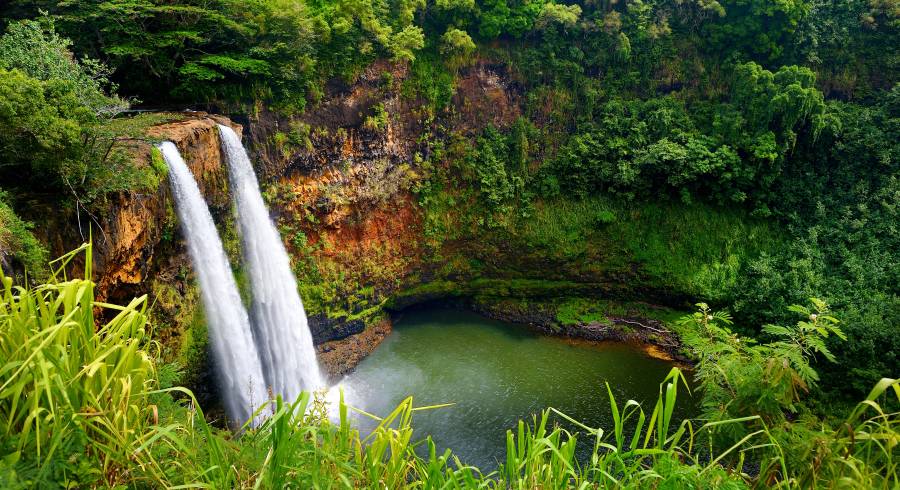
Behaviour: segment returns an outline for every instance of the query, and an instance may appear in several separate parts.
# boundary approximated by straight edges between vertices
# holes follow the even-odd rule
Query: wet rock
[[[333,340],[317,347],[319,364],[332,382],[354,369],[360,361],[376,349],[392,330],[391,321],[386,319],[354,335],[340,340]]]
[[[344,339],[353,335],[361,333],[366,329],[366,325],[364,321],[359,319],[353,320],[346,320],[329,318],[323,314],[317,314],[308,317],[308,324],[313,337],[314,343],[318,345],[331,341]]]

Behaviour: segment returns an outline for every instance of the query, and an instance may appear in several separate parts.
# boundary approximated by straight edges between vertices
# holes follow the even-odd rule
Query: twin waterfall
[[[208,333],[218,372],[219,381],[225,407],[232,420],[243,422],[266,400],[266,385],[260,359],[256,351],[247,313],[243,306],[230,265],[207,205],[192,174],[173,143],[164,141],[159,147],[169,167],[169,174],[174,199],[191,258],[199,280],[201,294],[208,325]]]
[[[303,389],[316,389],[324,387],[306,317],[286,250],[264,204],[250,160],[237,135],[231,128],[219,125],[223,153],[227,161],[230,181],[235,202],[246,270],[249,276],[252,294],[251,317],[245,310],[227,257],[205,201],[193,176],[172,142],[162,143],[159,147],[170,169],[169,174],[177,211],[199,283],[208,326],[209,336],[225,407],[232,422],[245,422],[270,396],[281,395],[286,401],[293,402]],[[262,419],[258,416],[250,424],[257,425]]]

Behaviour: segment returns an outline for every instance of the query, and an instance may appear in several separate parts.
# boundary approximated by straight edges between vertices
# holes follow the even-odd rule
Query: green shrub
[[[372,131],[380,132],[386,129],[389,122],[389,116],[383,104],[379,103],[372,107],[373,112],[371,115],[367,116],[363,124],[364,127]]]
[[[0,259],[11,257],[23,266],[28,274],[39,279],[44,277],[48,255],[46,248],[35,238],[31,231],[33,225],[20,219],[6,202],[8,196],[0,189]],[[12,271],[4,271],[4,272],[12,275]]]
[[[11,70],[20,70],[29,76],[44,81],[55,81],[74,93],[81,105],[89,109],[97,117],[110,117],[128,108],[128,102],[108,93],[115,93],[116,86],[109,81],[110,70],[99,62],[89,59],[76,60],[70,51],[71,41],[61,37],[56,33],[54,24],[49,18],[44,17],[38,20],[25,20],[11,23],[6,27],[6,32],[0,39],[0,69]]]

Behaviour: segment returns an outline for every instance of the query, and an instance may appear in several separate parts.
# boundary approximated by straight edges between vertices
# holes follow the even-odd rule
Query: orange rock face
[[[332,87],[322,101],[302,115],[288,120],[271,115],[260,117],[249,126],[255,150],[272,177],[274,211],[280,224],[301,238],[297,243],[285,236],[288,248],[298,260],[311,260],[324,281],[339,282],[336,296],[371,287],[379,293],[367,298],[369,306],[414,280],[422,272],[425,250],[423,212],[413,191],[428,175],[421,165],[431,152],[430,140],[446,140],[449,133],[471,138],[489,125],[502,128],[513,124],[521,114],[521,99],[502,66],[480,62],[459,72],[450,106],[432,114],[427,102],[404,94],[402,87],[410,75],[407,65],[378,62],[368,67],[352,85]],[[302,127],[301,142],[275,148],[267,134],[277,131],[286,134]],[[444,165],[439,160],[428,165]]]
[[[402,87],[410,73],[407,65],[382,61],[370,65],[352,85],[330,87],[322,101],[301,115],[284,119],[257,106],[248,128],[250,147],[264,187],[274,186],[273,215],[286,228],[285,242],[296,260],[313,260],[325,274],[323,281],[343,280],[343,288],[375,288],[383,299],[410,277],[419,274],[425,253],[423,215],[414,193],[415,186],[427,176],[420,165],[430,152],[428,138],[444,139],[448,133],[471,137],[489,125],[506,128],[521,115],[521,98],[502,66],[479,61],[458,73],[451,106],[430,115],[425,102],[402,94]],[[149,291],[153,281],[171,282],[189,269],[180,240],[165,240],[179,234],[167,182],[163,179],[156,191],[115,195],[109,211],[97,217],[93,232],[95,247],[95,276],[99,298],[126,300]],[[240,131],[228,118],[202,113],[181,114],[183,119],[155,126],[148,131],[150,138],[172,140],[179,148],[216,218],[230,219],[227,172],[223,166],[216,124],[228,124]],[[133,149],[137,159],[150,163],[152,145],[143,142]],[[53,246],[63,251],[80,239],[70,229],[69,238]],[[292,145],[275,145],[277,141],[292,141]]]
[[[94,230],[95,258],[95,277],[98,297],[102,300],[112,297],[126,300],[131,296],[149,291],[151,276],[159,272],[163,259],[171,262],[175,257],[158,257],[158,247],[163,231],[172,226],[170,217],[171,197],[168,181],[162,178],[157,189],[150,193],[121,193],[115,197],[108,213],[102,217],[101,230]],[[155,126],[148,131],[149,137],[172,141],[177,145],[211,206],[227,206],[227,176],[222,163],[218,136],[217,123],[228,124],[238,130],[242,129],[223,117],[197,113],[189,115],[186,120]],[[149,164],[151,156],[150,143],[141,143],[135,149],[136,158]]]

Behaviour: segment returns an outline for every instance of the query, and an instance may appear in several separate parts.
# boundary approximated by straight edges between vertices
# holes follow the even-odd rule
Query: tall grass
[[[658,488],[896,488],[899,483],[897,457],[899,414],[887,408],[900,405],[900,381],[884,378],[844,421],[832,425],[820,420],[801,421],[770,428],[757,416],[711,422],[673,419],[674,408],[687,385],[681,370],[673,369],[661,384],[656,404],[647,412],[637,401],[617,401],[607,385],[614,420],[610,428],[591,428],[551,407],[506,433],[506,459],[497,471],[486,474],[462,463],[450,450],[439,451],[432,440],[413,441],[413,420],[418,410],[442,410],[442,406],[416,407],[411,396],[384,418],[360,411],[339,400],[333,422],[322,393],[304,393],[290,404],[278,398],[259,410],[269,414],[263,425],[234,433],[210,425],[190,391],[179,387],[161,388],[155,361],[156,346],[149,339],[143,296],[124,307],[95,302],[90,280],[65,278],[64,270],[77,253],[86,253],[85,273],[91,274],[90,249],[88,244],[57,262],[50,283],[30,288],[17,287],[4,275],[0,321],[0,488],[222,488],[515,489]],[[727,424],[745,425],[753,429],[731,447],[715,447],[715,433]],[[379,422],[371,433],[363,435],[351,424],[351,411]],[[579,442],[593,447],[587,460],[575,456]]]
[[[3,276],[2,302],[0,308],[0,427],[4,436],[5,464],[15,464],[23,473],[18,477],[39,486],[50,479],[79,482],[102,482],[110,486],[134,479],[133,470],[139,468],[151,474],[159,471],[158,464],[145,452],[136,451],[143,443],[152,420],[152,408],[146,404],[146,392],[154,387],[155,374],[146,327],[146,297],[137,298],[126,307],[94,302],[93,284],[89,280],[60,278],[71,259],[85,251],[85,274],[91,273],[90,246],[85,245],[52,264],[57,267],[50,283],[29,289],[13,286],[11,278]],[[114,317],[95,328],[94,309],[102,309]],[[69,456],[78,447],[88,459],[74,462]]]

